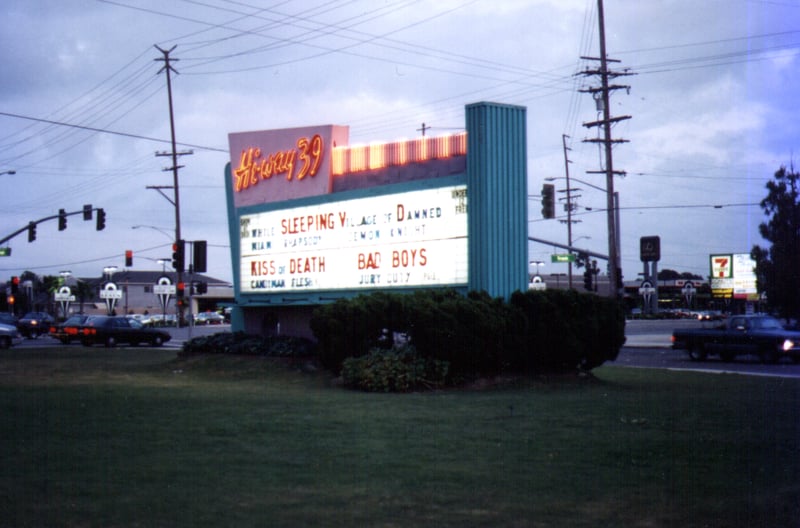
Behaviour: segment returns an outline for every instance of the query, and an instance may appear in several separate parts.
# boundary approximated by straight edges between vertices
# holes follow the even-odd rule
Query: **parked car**
[[[141,343],[146,343],[157,347],[170,340],[172,335],[163,330],[145,327],[138,321],[124,317],[108,316],[93,316],[87,320],[80,330],[80,341],[85,346],[91,346],[97,344],[102,344],[108,347],[113,347],[120,343],[124,343],[135,346]]]
[[[225,322],[225,320],[223,316],[215,312],[208,311],[206,312],[202,312],[195,315],[195,324],[198,325],[217,324],[221,324]]]
[[[50,315],[44,312],[29,312],[22,317],[18,323],[18,327],[22,335],[29,338],[35,338],[41,335],[45,335],[49,333],[51,325],[55,324],[55,319]]]
[[[77,341],[81,329],[90,316],[78,314],[79,315],[73,315],[61,323],[55,324],[50,327],[49,335],[65,344],[69,344],[73,341]]]
[[[140,314],[129,314],[125,316],[129,319],[133,319],[145,326],[152,324],[152,318],[150,315]]]
[[[4,312],[0,312],[0,324],[4,324],[9,325],[16,327],[18,326],[18,319],[15,315],[8,313]]]
[[[22,338],[17,326],[0,323],[0,349],[8,349],[14,344],[21,342]]]

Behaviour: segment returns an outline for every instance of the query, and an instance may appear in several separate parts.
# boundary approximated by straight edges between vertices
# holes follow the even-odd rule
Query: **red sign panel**
[[[347,145],[349,138],[349,127],[343,126],[327,125],[323,126],[228,134],[231,157],[231,185],[234,192],[235,207],[262,204],[330,193],[331,187],[331,163],[333,146]]]

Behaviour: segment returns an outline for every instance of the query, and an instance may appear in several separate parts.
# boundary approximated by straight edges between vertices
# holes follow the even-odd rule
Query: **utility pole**
[[[179,169],[183,166],[179,166],[177,161],[179,155],[190,154],[192,152],[183,152],[179,153],[176,148],[176,138],[174,120],[174,114],[171,87],[171,72],[178,73],[169,62],[180,60],[170,58],[170,53],[177,47],[174,46],[168,50],[165,50],[156,45],[155,47],[163,54],[163,58],[158,58],[153,60],[159,61],[163,61],[164,65],[158,73],[166,72],[171,140],[171,153],[156,153],[156,156],[171,156],[172,160],[172,167],[165,170],[171,170],[173,174],[173,198],[170,202],[174,205],[175,213],[175,248],[181,239],[180,209],[179,186]],[[183,271],[182,266],[175,270],[177,277],[176,282],[179,283],[183,282]],[[177,323],[179,327],[182,316],[182,310],[179,310]],[[155,187],[162,195],[166,196],[159,190],[166,187]]]
[[[562,142],[563,146],[565,167],[566,186],[567,219],[568,241],[568,246],[572,247],[572,215],[573,207],[569,171],[569,163],[572,163],[568,158],[568,151],[570,150],[567,146],[566,140],[569,136],[565,134],[562,134]],[[568,288],[571,290],[573,286],[573,264],[571,259],[568,264]]]
[[[610,94],[612,90],[623,89],[629,90],[630,86],[625,85],[609,84],[609,79],[633,74],[627,71],[611,71],[607,65],[611,62],[621,62],[607,57],[606,48],[603,0],[598,0],[598,15],[600,50],[600,57],[581,57],[582,59],[599,61],[600,65],[599,69],[583,71],[583,75],[596,75],[600,77],[601,85],[579,91],[586,93],[591,93],[598,106],[602,106],[603,117],[599,120],[582,124],[586,127],[603,127],[603,137],[583,140],[587,142],[602,143],[605,151],[605,171],[586,171],[590,173],[606,174],[608,242],[608,263],[609,297],[618,297],[622,286],[619,249],[618,204],[617,194],[614,190],[614,175],[624,175],[625,171],[615,171],[613,165],[613,144],[628,142],[623,139],[612,139],[611,134],[612,125],[632,117],[627,115],[614,117],[610,116]]]

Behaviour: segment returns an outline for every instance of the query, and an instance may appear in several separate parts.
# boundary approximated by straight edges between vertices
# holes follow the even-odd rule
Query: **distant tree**
[[[768,193],[760,204],[769,221],[760,224],[759,229],[761,236],[772,244],[767,249],[757,245],[752,248],[751,256],[756,263],[756,270],[759,291],[766,292],[768,304],[778,311],[779,315],[785,318],[800,317],[800,176],[791,164],[788,169],[783,165],[775,174],[773,180],[767,182],[766,186]]]
[[[84,314],[84,306],[86,301],[93,299],[94,295],[94,290],[90,283],[86,281],[82,280],[78,280],[75,285],[73,293],[75,294],[79,302],[79,313]]]
[[[675,280],[679,279],[688,280],[702,280],[702,276],[688,272],[678,272],[674,270],[670,269],[663,269],[658,272],[658,280]]]

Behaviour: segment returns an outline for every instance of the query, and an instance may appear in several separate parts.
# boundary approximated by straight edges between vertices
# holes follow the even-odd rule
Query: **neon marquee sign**
[[[232,172],[234,178],[233,187],[235,192],[239,192],[257,185],[260,181],[270,179],[274,176],[285,175],[286,181],[300,181],[307,177],[313,177],[317,175],[324,156],[324,143],[322,137],[318,134],[314,134],[311,138],[302,137],[297,140],[293,149],[281,150],[265,155],[260,147],[249,147],[242,150],[239,165]],[[295,166],[299,161],[297,174],[295,174]]]

